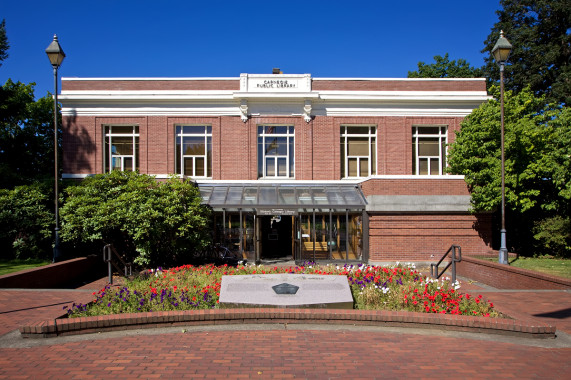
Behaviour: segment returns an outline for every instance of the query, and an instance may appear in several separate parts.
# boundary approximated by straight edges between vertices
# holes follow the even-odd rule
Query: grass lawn
[[[11,273],[20,271],[26,269],[42,266],[49,264],[51,264],[51,261],[45,260],[32,259],[22,260],[10,260],[0,259],[0,275],[3,275]]]
[[[571,278],[571,260],[567,259],[559,259],[542,257],[534,258],[521,257],[519,258],[510,258],[510,265],[514,267],[540,272],[555,276],[567,278]],[[498,261],[498,257],[477,257],[480,259],[496,262]]]

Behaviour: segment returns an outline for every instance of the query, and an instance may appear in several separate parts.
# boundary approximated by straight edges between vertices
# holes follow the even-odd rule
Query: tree
[[[571,35],[569,31],[571,27],[571,6],[568,0],[500,0],[502,9],[496,12],[500,19],[493,27],[485,42],[485,47],[481,52],[486,54],[485,59],[484,76],[499,81],[499,68],[491,55],[491,51],[497,40],[501,30],[513,46],[509,59],[509,63],[505,67],[505,78],[506,88],[517,93],[529,85],[535,95],[546,95],[546,102],[571,104]]]
[[[3,66],[1,62],[7,59],[8,58],[8,54],[7,52],[10,46],[7,37],[5,26],[5,20],[1,20],[3,21],[0,24],[0,67]]]
[[[54,157],[53,124],[53,99],[49,94],[35,102],[34,95],[34,83],[26,84],[9,80],[0,88],[0,188],[11,188],[18,185],[29,184],[46,178],[53,179]],[[60,149],[61,139],[58,143],[58,149]],[[58,128],[62,128],[60,123]]]
[[[506,214],[506,223],[512,235],[508,234],[508,247],[525,254],[537,253],[542,248],[529,232],[544,221],[558,215],[568,220],[570,216],[571,187],[570,183],[571,169],[570,162],[571,148],[570,111],[569,107],[545,108],[540,112],[545,103],[545,99],[534,95],[528,87],[517,94],[507,91],[505,96],[505,164]],[[501,204],[501,182],[500,109],[499,96],[497,87],[492,87],[491,92],[496,98],[483,104],[463,120],[461,130],[456,133],[456,141],[449,147],[448,156],[449,172],[464,175],[471,192],[471,201],[473,210],[479,212],[497,210]]]
[[[443,58],[441,55],[434,56],[435,63],[430,64],[426,64],[423,62],[418,62],[418,71],[408,71],[408,78],[475,78],[483,76],[482,69],[471,67],[467,61],[463,59],[461,59],[450,61],[448,52]]]
[[[175,178],[171,178],[165,182],[158,182],[154,177],[135,173],[114,171],[110,173],[87,178],[79,185],[66,188],[66,198],[61,210],[62,224],[61,236],[64,241],[77,243],[84,242],[93,242],[99,244],[99,250],[106,244],[113,244],[119,253],[124,254],[126,259],[145,266],[168,266],[188,262],[193,252],[203,249],[209,242],[209,210],[201,204],[202,199],[197,187],[193,183]]]
[[[551,147],[534,165],[550,174],[549,178],[555,187],[556,199],[546,199],[545,206],[549,211],[549,215],[535,223],[533,230],[535,239],[551,252],[559,256],[568,256],[571,251],[571,147],[571,107],[566,107],[553,113],[548,123],[554,130],[553,143]]]

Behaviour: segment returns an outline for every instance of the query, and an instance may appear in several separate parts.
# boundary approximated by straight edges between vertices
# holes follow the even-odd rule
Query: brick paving
[[[26,290],[0,289],[0,336],[9,332],[28,322],[55,318],[63,314],[63,306],[72,304],[73,302],[80,303],[86,303],[93,299],[93,295],[90,291],[62,290]]]
[[[495,306],[507,311],[510,316],[517,317],[520,315],[529,315],[543,322],[556,326],[558,331],[562,331],[571,335],[571,291],[535,291],[505,292],[501,291],[497,292],[490,292],[482,291],[481,294],[488,299],[492,300]]]
[[[54,318],[61,314],[64,303],[89,301],[92,297],[90,286],[84,286],[84,290],[0,290],[0,379],[147,379],[208,378],[231,379],[249,378],[260,379],[289,379],[300,378],[323,379],[428,378],[454,377],[459,378],[531,378],[564,379],[571,373],[571,344],[557,345],[558,338],[541,346],[522,339],[504,339],[492,336],[462,335],[401,330],[356,328],[333,326],[310,327],[241,326],[234,329],[198,329],[183,333],[181,329],[154,330],[122,335],[113,334],[87,335],[70,339],[62,338],[22,340],[13,345],[2,343],[24,322]],[[532,316],[542,321],[556,325],[559,331],[571,334],[571,293],[567,291],[499,291],[474,284],[465,284],[463,291],[482,294],[500,309]]]
[[[552,349],[498,342],[397,333],[314,330],[277,331],[273,330],[250,331],[217,331],[139,336],[132,336],[102,340],[92,340],[18,349],[4,347],[0,351],[0,378],[32,378],[91,379],[120,378],[229,378],[286,379],[290,378],[345,379],[368,378],[441,378],[445,376],[460,378],[547,378],[558,379],[569,378],[571,348]]]

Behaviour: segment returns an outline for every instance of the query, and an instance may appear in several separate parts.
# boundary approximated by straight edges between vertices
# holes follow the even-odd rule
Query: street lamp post
[[[53,41],[50,44],[45,51],[52,65],[54,73],[54,86],[55,90],[54,95],[54,160],[55,172],[54,176],[55,182],[55,196],[55,241],[53,255],[53,262],[59,261],[61,257],[59,233],[59,199],[58,184],[59,180],[58,159],[58,121],[57,115],[58,93],[58,69],[65,57],[65,55],[58,41],[57,35],[54,35]]]
[[[504,36],[501,30],[499,38],[492,50],[495,61],[500,65],[500,87],[501,109],[501,231],[500,229],[501,239],[498,260],[500,264],[509,264],[508,257],[508,251],[506,245],[505,212],[505,169],[504,146],[504,67],[512,48],[512,46]]]

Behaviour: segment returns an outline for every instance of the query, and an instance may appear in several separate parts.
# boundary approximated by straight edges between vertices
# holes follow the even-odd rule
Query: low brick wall
[[[473,258],[468,256],[463,256],[462,261],[456,264],[457,272],[458,275],[501,289],[571,289],[571,281],[566,279],[510,266]]]
[[[44,288],[59,288],[79,281],[83,279],[93,278],[99,275],[104,275],[105,265],[101,257],[93,256],[88,256],[64,261],[0,276],[0,288],[32,288],[37,289]]]
[[[66,318],[35,322],[20,327],[21,336],[25,338],[46,338],[60,336],[164,327],[174,327],[240,324],[309,324],[377,326],[437,329],[449,331],[458,331],[518,336],[530,338],[555,338],[556,327],[528,317],[521,319],[499,318],[434,314],[400,311],[361,310],[347,309],[304,309],[270,308],[238,308],[183,311],[171,311],[107,315],[92,317]]]

